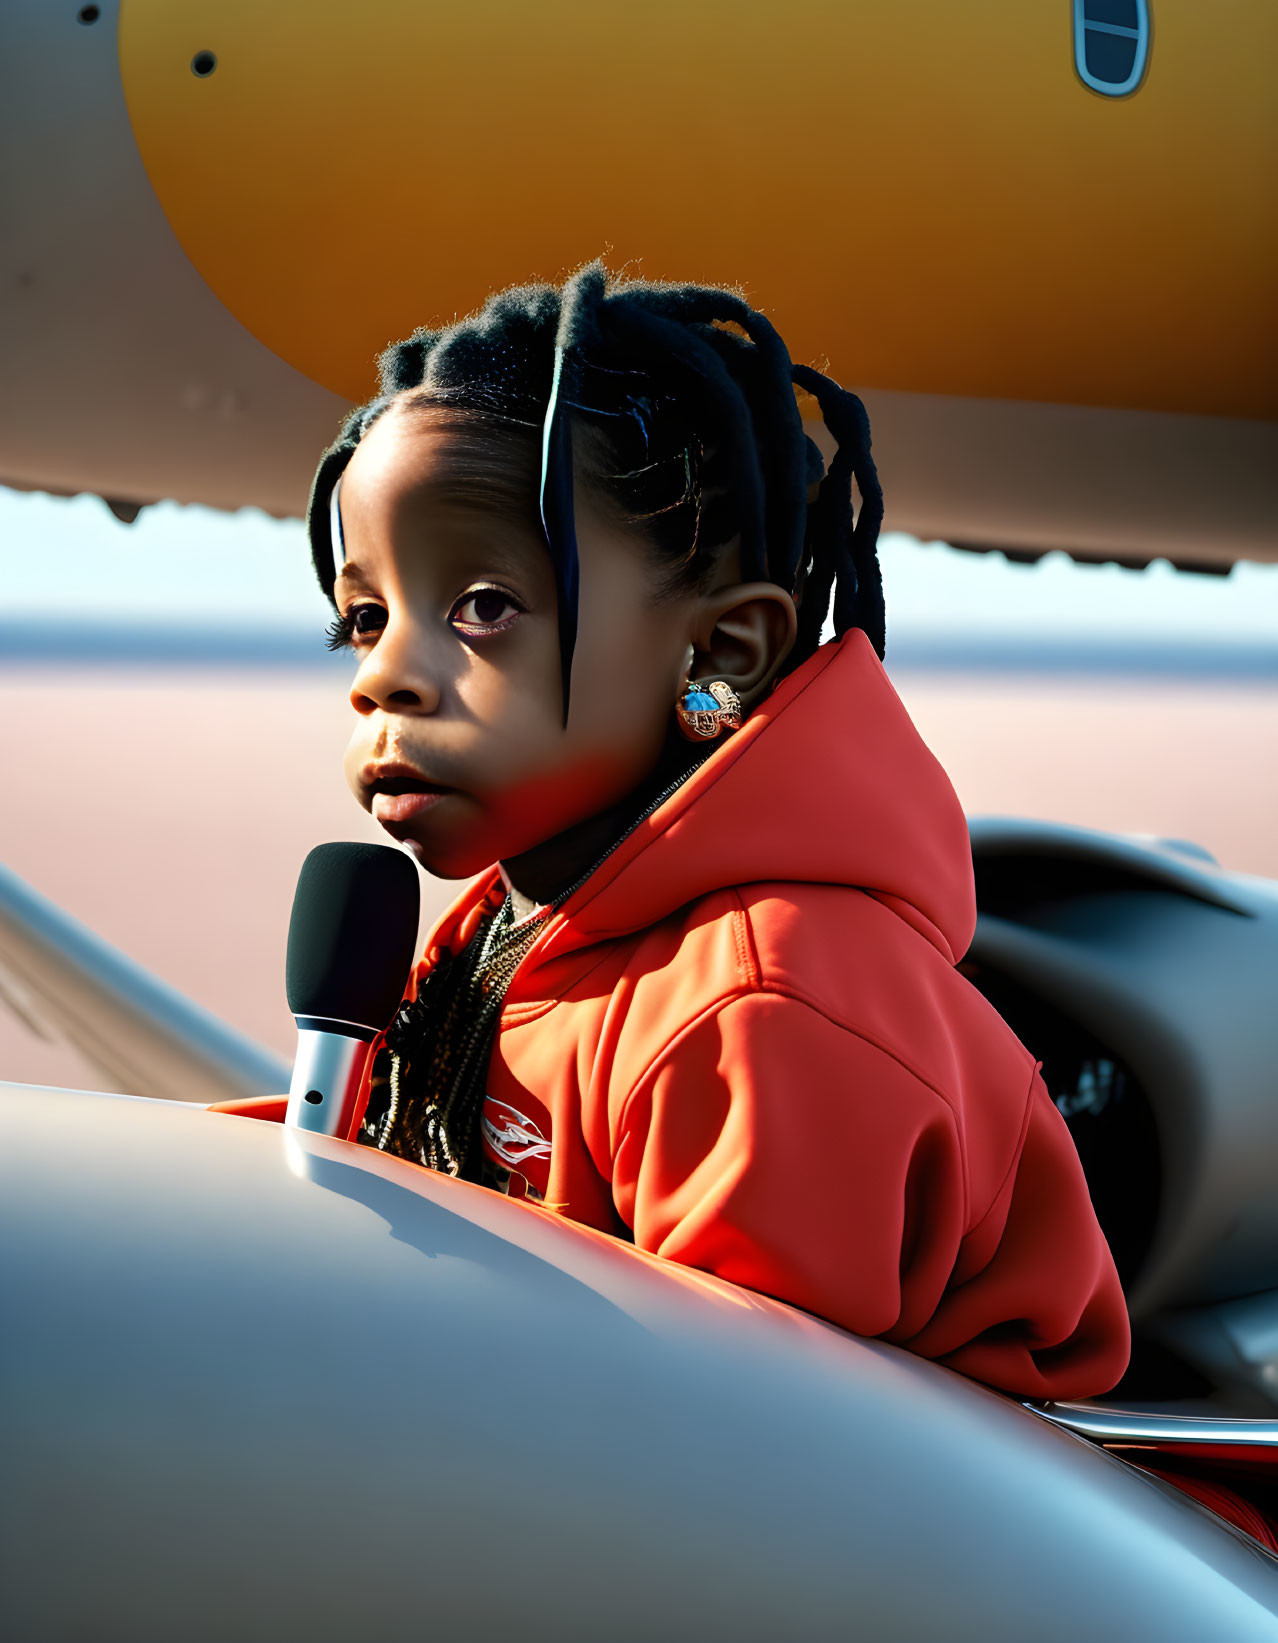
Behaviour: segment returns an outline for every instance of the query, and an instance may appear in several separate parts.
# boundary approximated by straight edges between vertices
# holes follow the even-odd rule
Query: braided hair
[[[860,627],[882,659],[885,641],[884,606],[876,543],[884,509],[862,401],[818,370],[792,362],[785,343],[769,321],[732,289],[614,278],[596,261],[561,285],[514,287],[491,297],[478,313],[438,330],[421,329],[380,356],[380,395],[352,412],[318,466],[306,515],[313,559],[322,590],[332,602],[337,563],[335,488],[360,439],[392,404],[443,410],[499,440],[515,438],[539,448],[538,508],[555,575],[565,722],[577,625],[578,563],[573,511],[574,441],[579,449],[576,477],[603,495],[624,520],[638,526],[664,567],[669,591],[702,585],[724,544],[739,537],[744,578],[771,581],[796,596],[799,630],[785,670],[796,668],[816,650],[832,599],[836,635]],[[813,396],[837,449],[827,472],[817,447],[804,433],[795,387]],[[854,516],[852,481],[861,499]]]

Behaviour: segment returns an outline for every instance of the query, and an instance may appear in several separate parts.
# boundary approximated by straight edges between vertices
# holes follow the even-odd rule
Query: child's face
[[[471,437],[446,430],[420,412],[391,409],[365,435],[344,474],[340,498],[347,559],[334,588],[340,614],[349,620],[359,667],[349,696],[358,718],[346,758],[346,776],[362,805],[431,872],[450,878],[472,875],[497,860],[511,859],[617,802],[644,781],[662,754],[696,626],[699,596],[656,598],[658,573],[631,529],[612,523],[578,486],[576,523],[580,563],[579,619],[568,724],[563,723],[555,582],[540,526],[523,509],[498,507],[463,476]]]

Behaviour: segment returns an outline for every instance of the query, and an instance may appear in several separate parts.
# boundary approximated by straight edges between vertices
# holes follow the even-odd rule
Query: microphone
[[[299,1033],[285,1122],[288,1127],[347,1138],[374,1039],[391,1023],[401,1001],[414,957],[419,917],[420,883],[416,867],[406,853],[387,845],[329,842],[309,851],[300,873],[289,927],[285,993]]]

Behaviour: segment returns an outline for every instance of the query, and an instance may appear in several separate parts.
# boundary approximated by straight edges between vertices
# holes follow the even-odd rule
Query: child
[[[882,508],[861,401],[790,357],[770,323],[729,290],[614,281],[592,265],[563,286],[507,290],[472,318],[392,347],[382,359],[383,396],[353,414],[316,476],[308,522],[320,580],[338,610],[332,639],[357,655],[348,775],[359,800],[432,874],[477,878],[440,922],[379,1058],[360,1139],[428,1166],[543,1202],[561,1214],[933,1358],[1014,1394],[1075,1398],[1111,1388],[1128,1359],[1126,1306],[1069,1137],[1028,1052],[955,968],[974,931],[973,877],[964,815],[882,671],[884,620],[875,544]],[[795,386],[812,396],[838,448],[827,471],[803,431]],[[819,643],[831,599],[837,639]]]

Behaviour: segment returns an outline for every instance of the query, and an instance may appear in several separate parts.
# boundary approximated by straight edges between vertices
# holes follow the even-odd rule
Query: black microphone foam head
[[[328,843],[310,850],[299,875],[289,930],[286,969],[286,989],[289,1008],[295,1016],[321,1017],[355,1023],[379,1031],[389,1025],[401,1000],[414,957],[419,916],[420,886],[416,866],[404,852],[388,846],[359,843]]]

